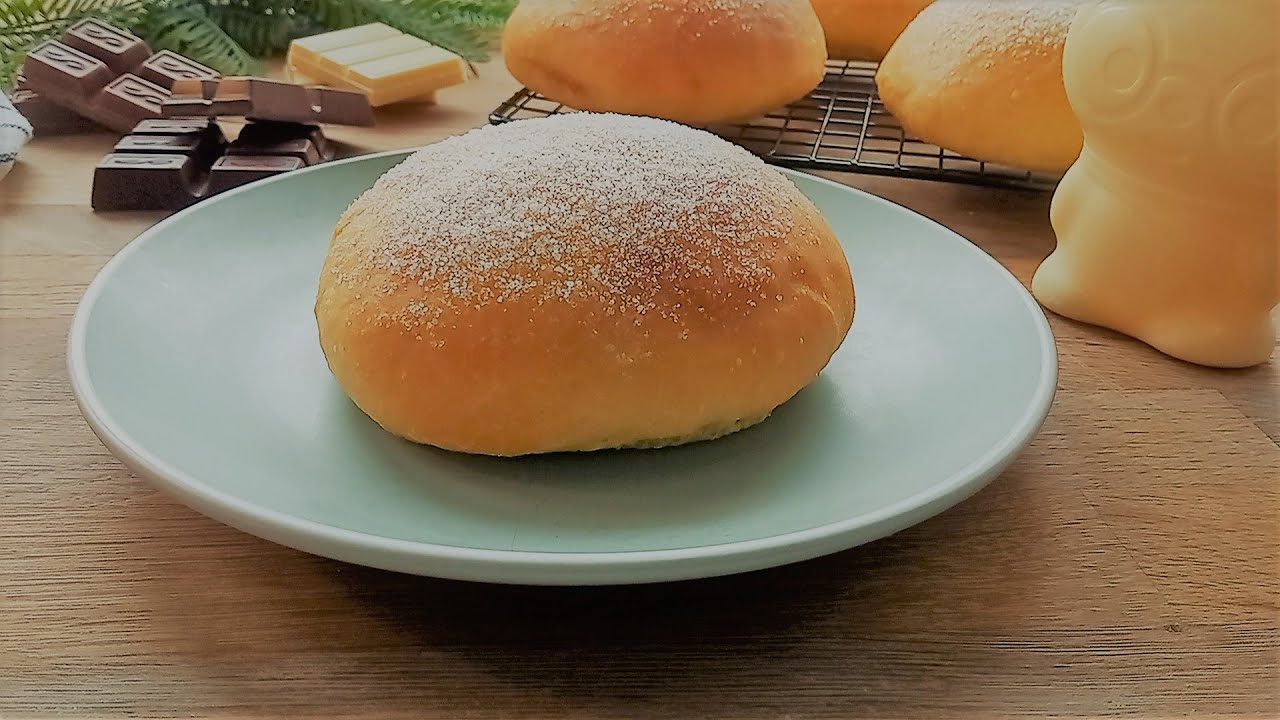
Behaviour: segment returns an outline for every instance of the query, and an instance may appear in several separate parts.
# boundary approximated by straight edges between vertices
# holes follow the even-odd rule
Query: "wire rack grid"
[[[804,98],[749,122],[707,126],[708,130],[747,149],[771,163],[796,169],[838,171],[1039,191],[1052,189],[1058,177],[971,159],[909,136],[880,100],[875,85],[876,63],[829,61],[823,81]],[[523,87],[491,113],[490,122],[494,124],[575,111]]]

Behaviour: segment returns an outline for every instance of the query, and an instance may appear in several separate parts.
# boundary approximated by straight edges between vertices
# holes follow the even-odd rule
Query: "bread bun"
[[[896,39],[916,15],[934,0],[811,0],[824,31],[829,56],[834,59],[866,61],[880,61]]]
[[[1078,158],[1083,141],[1081,128],[1069,104],[1063,83],[1062,58],[1066,35],[1080,3],[1075,0],[939,0],[922,11],[897,40],[878,69],[877,84],[882,101],[910,135],[973,158],[1034,170],[1056,172],[1064,170]]]
[[[336,379],[359,407],[391,433],[442,448],[493,455],[676,444],[719,436],[759,422],[818,375],[849,330],[854,310],[853,282],[841,246],[815,207],[787,178],[749,153],[704,131],[649,118],[577,113],[477,129],[420,150],[391,170],[350,206],[337,223],[320,281],[316,307],[321,346]]]
[[[822,29],[808,0],[522,0],[510,17],[503,32],[503,53],[508,69],[519,82],[551,99],[576,109],[653,116],[697,125],[748,119],[803,97],[823,79],[826,56]]]

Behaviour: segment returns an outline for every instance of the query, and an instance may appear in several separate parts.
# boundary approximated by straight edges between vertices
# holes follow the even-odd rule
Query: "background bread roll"
[[[807,0],[521,0],[505,26],[502,45],[505,62],[513,76],[528,87],[571,108],[653,116],[697,125],[748,119],[803,97],[823,79],[826,56],[822,27]]]
[[[916,15],[934,0],[811,0],[825,33],[829,57],[835,59],[873,61],[881,60],[896,39]]]
[[[1040,171],[1063,172],[1079,155],[1083,141],[1081,128],[1068,102],[1063,80],[1062,59],[1065,38],[1080,3],[1075,0],[937,0],[915,18],[890,49],[877,72],[877,86],[886,108],[899,119],[908,134],[974,158]]]
[[[338,222],[320,280],[316,309],[321,345],[333,374],[354,402],[387,430],[411,440],[454,450],[496,455],[672,444],[713,437],[757,423],[815,378],[848,333],[854,310],[853,286],[842,248],[817,210],[783,175],[743,150],[703,131],[656,119],[579,113],[487,127],[427,147],[392,169],[350,207]]]

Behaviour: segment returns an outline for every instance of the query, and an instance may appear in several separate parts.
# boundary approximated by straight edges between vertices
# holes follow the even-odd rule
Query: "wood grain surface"
[[[488,586],[406,576],[337,563],[270,544],[198,516],[134,477],[106,452],[77,413],[64,368],[64,345],[71,315],[86,284],[111,255],[161,216],[155,213],[93,214],[87,205],[93,167],[115,138],[99,133],[33,141],[0,190],[0,717],[417,718],[697,718],[1280,717],[1280,421],[1280,360],[1248,371],[1212,371],[1174,361],[1119,335],[1052,317],[1062,365],[1059,392],[1047,426],[1024,455],[987,489],[949,512],[888,539],[819,560],[730,578],[642,587],[558,589]],[[1047,196],[899,180],[831,176],[921,212],[970,238],[1026,282],[1052,245]],[[441,93],[439,106],[385,108],[375,129],[333,129],[331,135],[363,151],[416,146],[479,124],[515,86],[499,65],[490,64],[475,83]]]

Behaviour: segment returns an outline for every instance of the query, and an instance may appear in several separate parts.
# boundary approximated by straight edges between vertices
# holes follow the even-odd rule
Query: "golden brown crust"
[[[822,29],[807,0],[687,0],[680,2],[645,0],[522,0],[509,19],[503,33],[503,53],[508,69],[522,84],[574,109],[653,116],[697,125],[748,119],[804,96],[822,80],[826,55]]]
[[[899,37],[878,69],[877,84],[882,101],[910,135],[971,157],[1033,170],[1056,172],[1065,170],[1078,157],[1083,141],[1082,131],[1067,99],[1062,75],[1062,56],[1066,35],[1079,3],[1072,0],[941,0],[924,9]]]
[[[897,38],[917,14],[934,0],[810,0],[824,29],[829,56],[834,59],[869,61],[880,61]]]
[[[376,187],[354,202],[337,226],[323,272],[316,307],[322,347],[337,380],[364,411],[394,434],[449,449],[497,455],[674,443],[712,437],[758,421],[816,377],[849,330],[854,308],[852,281],[843,252],[824,219],[802,194],[786,181],[758,213],[787,216],[785,231],[759,229],[740,246],[755,248],[765,272],[748,281],[739,274],[711,271],[675,275],[647,290],[645,305],[619,304],[617,293],[577,288],[567,296],[536,291],[563,282],[563,272],[549,266],[534,268],[526,290],[485,301],[463,302],[445,278],[419,284],[420,276],[380,263],[390,240],[405,231],[390,184]],[[699,227],[668,248],[686,265],[711,268],[724,260],[709,256],[725,245],[712,231],[730,219],[712,212],[701,216]],[[595,226],[557,227],[567,262],[616,263],[617,246],[591,240]],[[477,275],[465,297],[480,297],[484,283],[495,287],[510,269],[494,267]],[[405,323],[404,308],[446,308],[447,312]],[[777,173],[760,163],[756,173]]]

